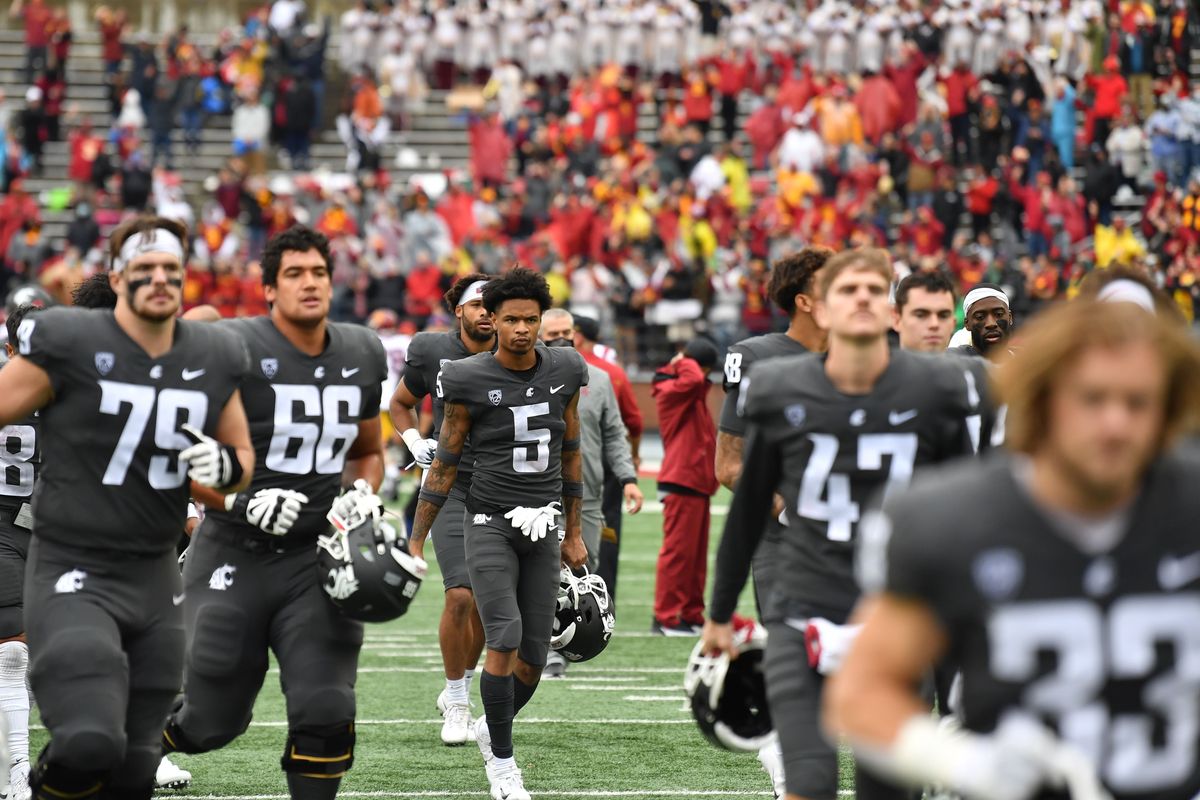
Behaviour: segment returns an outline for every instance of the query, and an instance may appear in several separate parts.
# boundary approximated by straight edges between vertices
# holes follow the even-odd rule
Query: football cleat
[[[738,658],[731,661],[726,653],[715,655],[704,652],[702,643],[697,643],[690,657],[684,684],[693,715],[705,737],[716,746],[735,751],[750,752],[760,751],[775,734],[767,703],[764,669],[766,630],[751,620],[735,623],[734,638],[738,651]]]
[[[569,662],[582,662],[594,658],[606,648],[615,627],[615,615],[609,593],[602,577],[588,573],[585,567],[583,577],[577,577],[570,569],[564,568],[560,574],[560,585],[555,618],[553,623],[550,647]]]
[[[440,715],[444,717],[449,706],[447,698],[447,690],[443,689],[439,694],[436,700],[436,707]]]
[[[495,776],[490,782],[490,793],[493,800],[531,800],[531,796],[524,786],[522,774],[519,768],[513,767]]]
[[[475,740],[484,760],[485,771],[488,777],[490,782],[492,778],[494,759],[491,747],[490,733],[488,729],[485,716],[481,716],[473,723],[472,728]]]
[[[448,746],[461,746],[471,739],[472,722],[468,704],[450,704],[445,708],[443,725],[441,731],[441,741]]]
[[[12,764],[9,774],[9,783],[6,794],[2,795],[9,800],[31,800],[31,790],[29,782],[30,767],[27,760],[23,759]]]
[[[161,760],[155,774],[155,785],[157,789],[184,789],[190,785],[192,778],[191,773],[178,767],[172,763],[168,757],[164,756]]]
[[[782,753],[777,736],[772,736],[768,742],[759,750],[757,757],[762,767],[772,782],[773,790],[775,798],[783,798],[786,793],[786,785]]]

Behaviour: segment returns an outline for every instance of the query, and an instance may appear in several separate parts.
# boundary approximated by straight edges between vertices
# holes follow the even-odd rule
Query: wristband
[[[584,484],[579,481],[563,481],[562,486],[562,493],[564,497],[583,497]]]
[[[621,485],[625,486],[638,483],[637,477],[627,477],[620,480]]]
[[[411,450],[415,444],[423,438],[415,428],[409,428],[401,433],[401,438],[407,447]]]
[[[435,458],[447,466],[457,466],[461,458],[461,453],[455,453],[439,445],[436,449],[435,454]]]
[[[440,508],[444,505],[448,498],[447,494],[438,493],[422,487],[418,496],[421,501],[427,502],[436,507]]]
[[[247,491],[242,493],[230,494],[224,496],[224,507],[225,511],[236,515],[240,517],[244,517],[250,499],[250,495]]]
[[[236,450],[232,445],[222,444],[221,449],[224,456],[228,461],[229,465],[229,477],[227,481],[214,488],[218,489],[230,486],[234,486],[240,483],[244,474],[244,470],[238,458]]]
[[[565,452],[578,451],[581,446],[581,441],[578,437],[573,439],[564,439],[562,445],[562,451]]]

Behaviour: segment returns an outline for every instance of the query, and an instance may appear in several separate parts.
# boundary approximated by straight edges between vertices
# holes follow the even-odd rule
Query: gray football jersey
[[[825,371],[825,355],[812,354],[773,360],[757,365],[743,382],[743,415],[749,423],[744,471],[726,527],[759,528],[775,492],[784,497],[787,522],[780,541],[781,574],[786,574],[767,605],[773,619],[821,617],[844,623],[859,595],[851,564],[859,517],[877,493],[905,487],[918,467],[974,452],[966,418],[977,411],[978,398],[971,395],[961,360],[892,350],[889,364],[869,395],[847,396],[833,387]],[[728,606],[731,585],[723,574],[713,598]]]
[[[723,386],[726,394],[722,407],[718,427],[721,432],[744,438],[747,422],[736,412],[743,380],[755,363],[764,359],[805,354],[809,351],[796,340],[784,333],[771,333],[749,338],[730,346],[725,358]]]
[[[461,341],[459,329],[449,331],[419,333],[413,338],[408,350],[402,379],[409,392],[419,398],[432,394],[433,422],[433,437],[437,438],[441,429],[445,401],[435,390],[438,377],[444,365],[452,361],[467,358],[473,355]],[[470,455],[469,436],[459,466],[459,479],[469,484],[469,475],[473,467],[473,460]]]
[[[0,508],[12,515],[28,514],[27,507],[31,500],[41,466],[41,443],[40,439],[41,417],[40,412],[35,412],[31,416],[19,422],[0,427]]]
[[[50,376],[55,397],[41,412],[45,462],[34,492],[34,535],[60,544],[150,555],[173,551],[185,521],[189,492],[186,466],[177,455],[192,443],[179,429],[186,422],[213,436],[223,407],[244,379],[248,365],[246,350],[237,338],[211,324],[177,321],[172,349],[159,358],[151,358],[119,327],[111,310],[52,308],[24,320],[18,339],[18,353],[44,369]]]
[[[1012,458],[997,454],[980,463],[934,469],[885,503],[883,512],[863,521],[858,568],[865,587],[920,601],[941,621],[948,638],[948,659],[962,670],[962,722],[969,730],[988,733],[1008,714],[1023,713],[1048,726],[1091,759],[1110,794],[1117,800],[1189,800],[1200,793],[1200,604],[1200,546],[1195,533],[1200,514],[1200,464],[1185,458],[1163,457],[1152,466],[1128,514],[1123,537],[1106,552],[1084,552],[1031,496],[1015,475]]]
[[[304,493],[308,499],[286,539],[315,538],[329,529],[325,516],[341,488],[345,458],[358,435],[358,423],[378,416],[382,384],[387,368],[385,351],[377,336],[368,327],[330,322],[325,350],[315,357],[301,352],[265,317],[224,321],[214,324],[240,337],[249,353],[250,367],[241,390],[256,456],[256,469],[249,493],[266,488],[285,488]],[[265,535],[243,518],[215,508],[208,515],[249,535]]]
[[[490,351],[444,364],[437,389],[444,401],[464,405],[471,417],[471,437],[475,468],[468,496],[468,508],[474,512],[491,513],[519,506],[542,506],[562,499],[561,450],[565,427],[564,410],[589,377],[586,364],[578,352],[570,348],[547,348],[540,344],[536,346],[537,365],[527,376],[505,369]]]

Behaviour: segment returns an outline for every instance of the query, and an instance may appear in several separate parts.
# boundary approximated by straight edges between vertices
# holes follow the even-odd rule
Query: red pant
[[[710,497],[667,493],[664,500],[664,537],[657,564],[654,616],[662,625],[675,625],[681,623],[702,623],[704,619],[704,593],[710,518]]]

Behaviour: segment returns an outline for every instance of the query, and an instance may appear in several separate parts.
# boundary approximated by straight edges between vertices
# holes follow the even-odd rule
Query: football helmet
[[[770,740],[773,729],[767,702],[764,668],[766,630],[753,620],[734,618],[734,640],[738,650],[738,657],[731,661],[726,653],[715,655],[704,652],[702,642],[696,645],[690,657],[684,683],[692,713],[705,737],[716,746],[733,751],[756,752]]]
[[[409,553],[407,535],[402,520],[384,520],[378,513],[358,515],[354,523],[340,530],[335,527],[326,535],[318,536],[317,557],[318,581],[331,601],[347,617],[366,622],[386,622],[404,615],[417,592],[427,572],[427,562]]]
[[[560,575],[560,586],[550,646],[570,662],[582,662],[596,657],[606,648],[615,626],[615,613],[605,582],[601,576],[589,573],[585,566],[583,577],[578,577],[568,568],[562,568]]]
[[[27,305],[42,309],[56,305],[55,300],[44,288],[36,284],[24,284],[14,289],[8,294],[5,305],[7,314],[11,314],[16,308]]]

